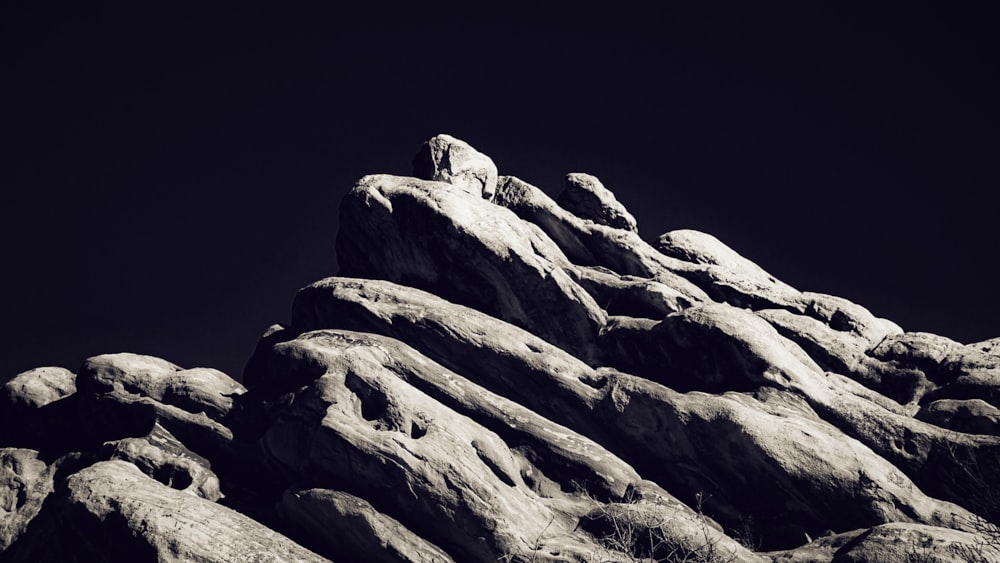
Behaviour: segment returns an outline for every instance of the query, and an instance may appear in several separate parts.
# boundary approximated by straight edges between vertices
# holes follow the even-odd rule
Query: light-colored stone
[[[76,392],[75,374],[65,368],[55,367],[40,367],[23,372],[6,382],[2,388],[2,401],[13,407],[24,407],[39,408]]]
[[[57,503],[47,507],[35,519],[44,519],[37,528],[22,536],[12,547],[8,555],[12,561],[37,561],[98,560],[183,562],[244,563],[249,561],[288,562],[319,562],[328,560],[306,549],[250,518],[220,505],[187,493],[172,489],[145,475],[133,464],[118,460],[99,462],[69,477]]]
[[[909,523],[888,523],[867,530],[836,552],[830,563],[920,562],[925,563],[986,563],[1000,560],[1000,549],[977,534],[950,529]]]
[[[681,271],[686,277],[715,300],[753,309],[766,308],[791,308],[801,311],[801,292],[782,282],[711,235],[693,230],[677,230],[660,235],[654,247],[665,256],[691,264]]]
[[[284,471],[303,481],[341,486],[364,498],[378,498],[380,509],[413,532],[435,544],[460,561],[491,561],[505,553],[521,551],[534,539],[530,536],[558,519],[553,525],[571,535],[570,522],[559,517],[524,481],[517,457],[497,434],[450,409],[400,376],[411,369],[368,335],[343,331],[314,331],[274,346],[271,364],[276,376],[304,378],[322,369],[318,378],[294,392],[294,400],[278,416],[261,439],[261,446]]]
[[[211,469],[211,464],[207,459],[191,451],[166,430],[160,423],[156,423],[150,433],[142,438],[128,438],[107,442],[103,445],[102,454],[107,459],[118,459],[132,463],[146,474],[167,486],[214,502],[222,498],[219,479]]]
[[[666,257],[644,242],[635,232],[613,228],[582,219],[563,209],[540,189],[513,176],[505,176],[500,179],[496,196],[497,204],[509,208],[525,221],[538,226],[556,243],[575,265],[604,267],[619,274],[651,279],[663,284],[684,296],[688,302],[698,303],[710,300],[706,293],[674,270],[688,267],[680,261]]]
[[[689,265],[670,264],[674,269],[688,278],[714,299],[739,307],[755,310],[766,309],[782,309],[816,318],[838,331],[852,331],[875,344],[888,335],[901,333],[902,329],[890,321],[875,317],[866,309],[843,298],[812,292],[801,292],[779,280],[711,235],[693,230],[678,230],[665,233],[659,237],[655,247],[665,255]]]
[[[78,381],[81,391],[98,393],[116,390],[148,397],[161,402],[179,407],[193,413],[203,412],[213,419],[222,419],[232,407],[232,397],[244,393],[246,388],[219,370],[208,368],[185,369],[157,357],[126,353],[96,356],[87,359],[80,370]]]
[[[446,134],[440,134],[425,142],[413,159],[413,168],[414,176],[426,180],[447,182],[472,195],[491,201],[497,185],[497,167],[490,158],[471,147],[468,143]]]
[[[592,386],[598,378],[591,369],[580,361],[520,329],[414,289],[379,281],[329,278],[301,290],[292,309],[296,325],[305,330],[332,328],[368,331],[402,339],[432,358],[439,358],[465,377],[442,370],[425,369],[425,362],[406,345],[372,335],[367,338],[385,349],[391,349],[399,364],[407,366],[407,379],[443,403],[503,436],[508,444],[525,452],[529,459],[546,477],[562,483],[577,482],[582,491],[599,498],[622,498],[639,477],[633,469],[597,444],[557,423],[561,420],[572,423],[596,403],[599,392]],[[548,402],[548,419],[529,408],[542,401]],[[544,480],[527,478],[531,487],[541,485]]]
[[[591,267],[579,266],[568,271],[575,281],[587,290],[609,315],[657,319],[661,319],[668,314],[680,311],[694,304],[687,296],[659,281],[633,276],[622,276],[601,267]]]
[[[958,432],[977,434],[1000,435],[1000,409],[986,402],[979,399],[956,400],[950,399],[935,400],[923,406],[915,416],[919,420]]]
[[[825,370],[845,375],[901,404],[914,404],[922,398],[926,392],[934,386],[922,371],[904,366],[898,366],[871,356],[868,351],[879,342],[873,341],[852,330],[837,330],[827,323],[812,316],[794,313],[784,309],[766,309],[754,312],[769,322],[785,337],[796,343],[818,364]]]
[[[285,491],[277,506],[278,515],[317,546],[316,550],[331,555],[338,554],[342,560],[382,563],[453,563],[453,559],[444,551],[416,535],[397,521],[379,512],[366,500],[343,492],[326,489]]]
[[[635,219],[615,197],[613,193],[602,184],[599,179],[589,174],[581,173],[571,173],[566,176],[565,187],[556,200],[560,207],[583,219],[587,219],[599,224],[619,229],[637,232],[637,223]]]
[[[0,555],[23,534],[32,520],[39,513],[46,498],[54,489],[53,477],[55,469],[38,457],[38,452],[33,450],[13,448],[0,449]]]
[[[570,264],[558,247],[535,226],[520,220],[512,212],[441,183],[384,175],[363,177],[345,197],[342,203],[337,247],[340,275],[389,280],[419,287],[524,328],[582,358],[587,356],[606,315],[592,298],[562,270]]]

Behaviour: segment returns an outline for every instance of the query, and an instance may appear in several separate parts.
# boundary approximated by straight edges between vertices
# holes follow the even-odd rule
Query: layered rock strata
[[[708,234],[678,229],[647,243],[639,236],[635,219],[596,177],[573,172],[555,199],[522,179],[501,175],[491,159],[461,140],[442,134],[426,142],[413,160],[414,177],[366,175],[343,197],[337,240],[339,274],[299,290],[288,322],[265,331],[239,380],[211,368],[184,369],[162,359],[128,353],[89,357],[77,371],[42,367],[9,378],[0,395],[0,561],[637,561],[846,562],[1000,560],[1000,339],[965,345],[931,334],[910,332],[842,298],[792,288]]]

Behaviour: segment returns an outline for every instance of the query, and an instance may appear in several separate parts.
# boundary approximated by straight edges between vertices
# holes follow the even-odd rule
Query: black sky
[[[258,336],[270,323],[287,321],[295,290],[336,270],[334,247],[338,201],[357,178],[370,173],[409,174],[409,159],[422,141],[439,132],[454,134],[491,156],[501,169],[556,194],[567,171],[596,173],[636,216],[645,239],[681,227],[712,233],[792,286],[847,297],[911,330],[937,332],[966,343],[1000,335],[1000,303],[995,297],[996,199],[1000,129],[997,18],[987,5],[900,3],[892,8],[843,8],[841,3],[751,4],[664,3],[626,9],[580,3],[565,11],[504,5],[476,13],[471,2],[458,7],[376,5],[368,9],[248,7],[243,3],[209,3],[211,8],[72,5],[0,2],[0,201],[3,254],[3,332],[0,378],[43,364],[76,368],[87,356],[123,350],[157,355],[187,367],[210,366],[238,375]]]

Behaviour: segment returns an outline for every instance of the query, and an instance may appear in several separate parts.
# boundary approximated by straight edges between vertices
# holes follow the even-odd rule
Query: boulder
[[[1000,356],[980,350],[974,346],[965,346],[948,338],[928,333],[915,332],[889,335],[869,352],[871,356],[895,367],[920,371],[932,382],[936,384],[935,388],[928,390],[923,398],[924,403],[945,399],[981,399],[1000,409]]]
[[[512,210],[523,220],[538,226],[556,243],[575,265],[603,267],[617,273],[656,280],[684,296],[687,301],[697,303],[709,300],[706,293],[673,270],[684,266],[681,262],[664,256],[648,245],[635,232],[608,227],[582,219],[563,209],[540,189],[512,176],[505,176],[500,179],[496,196],[496,203]]]
[[[410,383],[410,371],[421,367],[396,356],[379,341],[360,333],[341,331],[314,331],[274,346],[270,364],[275,377],[312,382],[290,391],[293,396],[287,407],[277,410],[259,445],[294,480],[338,486],[377,505],[382,512],[462,561],[492,561],[504,554],[524,551],[547,525],[564,532],[561,537],[579,536],[577,543],[586,544],[586,538],[573,533],[574,521],[556,512],[523,480],[523,459],[495,433],[451,409]]]
[[[489,157],[479,152],[463,141],[446,134],[440,134],[425,142],[413,159],[413,174],[418,178],[449,183],[468,193],[486,200],[492,200],[497,184],[497,167]]]
[[[745,547],[723,533],[721,527],[703,514],[691,514],[679,511],[668,504],[637,498],[625,503],[612,503],[595,508],[580,521],[580,525],[598,538],[603,549],[594,554],[594,560],[605,561],[618,561],[617,553],[625,553],[634,561],[694,561],[765,562],[765,558],[753,554]]]
[[[341,209],[337,247],[340,275],[388,280],[418,287],[524,328],[576,355],[586,358],[606,315],[591,297],[562,270],[570,264],[558,247],[536,227],[517,218],[512,212],[438,182],[382,175],[365,177],[345,196]]]
[[[87,393],[102,393],[117,390],[153,398],[160,398],[164,395],[167,379],[182,368],[166,360],[152,356],[128,353],[97,355],[85,360],[78,373],[77,384],[80,391]]]
[[[557,423],[573,426],[585,423],[588,412],[599,399],[599,378],[589,366],[576,357],[521,328],[498,320],[476,310],[450,302],[428,292],[384,281],[334,277],[322,280],[300,290],[292,305],[292,323],[297,331],[335,328],[380,334],[398,339],[478,385],[520,404]]]
[[[368,561],[374,563],[454,563],[447,553],[413,533],[397,521],[377,511],[369,502],[347,493],[326,489],[290,490],[282,495],[277,507],[278,513],[287,525],[293,528],[321,553],[351,561]]]
[[[800,292],[778,280],[751,261],[743,257],[713,236],[693,230],[677,230],[660,235],[653,247],[663,255],[691,265],[675,269],[715,300],[753,309],[768,308],[790,308],[800,312],[804,309],[800,303],[801,296]]]
[[[961,508],[927,499],[906,478],[887,463],[822,420],[807,405],[796,406],[804,420],[789,417],[787,401],[759,403],[736,394],[724,401],[699,394],[682,395],[646,380],[611,372],[593,372],[553,349],[532,350],[531,335],[501,332],[502,326],[483,317],[477,324],[472,313],[411,289],[378,282],[332,278],[305,289],[297,297],[293,324],[303,329],[333,325],[386,333],[413,343],[436,357],[446,358],[459,371],[505,393],[547,417],[556,420],[597,441],[636,467],[641,473],[692,500],[697,493],[711,490],[726,525],[734,526],[749,510],[767,524],[771,544],[794,541],[804,532],[833,526],[846,530],[916,513],[925,521],[935,521],[940,513]],[[823,372],[789,351],[768,323],[748,312],[741,312],[748,327],[730,332],[761,336],[755,348],[761,373],[743,376],[746,389],[772,381],[783,381],[774,365],[783,365],[786,373],[818,388]],[[760,433],[760,437],[742,443],[741,449],[717,450],[710,444],[731,444],[732,437]],[[872,493],[867,511],[860,511],[856,490],[861,478]],[[727,368],[719,367],[717,373],[731,373],[751,360],[731,356]],[[752,429],[731,427],[737,410],[743,420],[757,420]],[[856,461],[845,465],[844,454],[855,450]],[[810,454],[802,456],[799,442],[811,444]],[[534,388],[545,381],[560,382],[557,387]],[[513,374],[520,374],[520,386],[509,383]],[[801,468],[790,476],[787,469],[797,463]],[[747,460],[760,459],[748,470]],[[404,354],[393,352],[403,365]],[[775,341],[764,339],[769,329]],[[788,443],[786,454],[777,444]],[[585,415],[566,415],[564,409]],[[907,508],[893,510],[894,502]],[[503,363],[493,364],[495,357],[503,358]],[[720,304],[724,311],[739,311]],[[408,374],[407,381],[421,380]]]
[[[13,408],[23,407],[38,408],[72,394],[76,391],[76,375],[64,368],[56,367],[40,367],[20,373],[5,383],[0,391],[0,400]]]
[[[100,456],[104,459],[117,459],[129,462],[139,468],[143,473],[169,487],[189,493],[214,502],[222,498],[219,479],[211,469],[211,463],[205,458],[191,451],[172,435],[161,424],[156,423],[148,435],[141,438],[127,438],[106,442],[102,448]]]
[[[911,418],[899,404],[841,375],[823,371],[800,347],[779,335],[771,325],[751,312],[723,304],[714,304],[689,308],[658,323],[610,322],[603,336],[607,345],[602,347],[612,365],[675,387],[716,392],[731,390],[748,392],[762,385],[801,394],[818,415],[895,465],[927,492],[975,510],[974,499],[989,490],[962,467],[971,463],[986,468],[1000,465],[1000,438],[957,434]]]
[[[274,377],[288,381],[296,398],[281,402],[294,410],[280,410],[262,440],[263,447],[289,472],[315,483],[339,483],[415,533],[463,560],[491,560],[499,554],[532,554],[525,557],[549,560],[545,553],[592,553],[601,542],[577,530],[577,522],[597,506],[621,501],[629,491],[645,490],[665,506],[677,525],[689,530],[699,519],[695,512],[657,486],[641,481],[633,470],[610,453],[568,429],[557,427],[520,406],[483,394],[458,376],[445,371],[389,339],[344,331],[323,330],[308,332],[274,347],[270,364]],[[507,413],[506,427],[495,434],[472,421],[484,419],[482,406],[467,419],[443,407],[455,403],[460,394],[481,406],[495,400],[497,410]],[[361,397],[361,406],[329,387],[346,371],[345,384]],[[321,424],[326,432],[303,435],[291,425]],[[736,543],[713,530],[713,540],[731,547]],[[683,534],[676,539],[687,546],[694,541],[694,534]],[[331,432],[350,440],[351,446],[334,441]],[[441,473],[447,474],[447,490],[440,489]],[[740,560],[755,560],[743,549],[739,549]],[[377,389],[380,395],[367,397],[364,389]],[[318,375],[313,386],[300,383]],[[334,463],[344,458],[352,460],[347,466]],[[421,393],[439,402],[428,404]],[[369,381],[362,388],[353,378]],[[595,427],[606,423],[595,418]],[[458,442],[450,435],[465,437]]]
[[[331,278],[302,290],[301,294],[311,296],[295,301],[299,306],[308,300],[314,304],[309,309],[322,315],[311,319],[308,330],[335,326],[356,330],[366,326],[372,331],[407,339],[433,356],[441,355],[441,350],[452,350],[445,357],[479,359],[474,368],[456,365],[468,378],[438,368],[427,370],[425,359],[401,342],[368,334],[365,338],[380,349],[391,350],[399,365],[407,366],[406,380],[449,407],[499,434],[511,448],[519,451],[532,466],[521,471],[528,485],[536,490],[550,480],[564,483],[577,482],[580,490],[598,499],[623,498],[627,488],[640,479],[632,468],[586,437],[574,433],[556,422],[560,417],[547,418],[518,402],[530,396],[535,400],[548,400],[550,405],[579,418],[582,411],[579,402],[596,399],[597,391],[579,377],[596,377],[590,369],[573,358],[532,337],[525,342],[517,328],[496,326],[489,333],[479,329],[500,323],[475,323],[475,313],[447,303],[419,310],[413,305],[433,303],[437,299],[412,289],[371,281]],[[380,310],[387,325],[380,331],[377,318],[367,319],[349,311],[352,304]],[[559,393],[565,387],[573,387],[577,393]],[[449,318],[465,322],[445,324]],[[388,300],[390,295],[398,301],[394,304]]]
[[[904,366],[900,366],[874,358],[868,352],[877,343],[852,330],[837,330],[829,324],[811,316],[796,313],[783,309],[756,310],[757,315],[771,323],[781,335],[796,343],[824,370],[846,375],[868,387],[902,404],[915,404],[934,386],[922,371]]]
[[[627,453],[622,455],[645,477],[663,485],[667,490],[691,504],[699,494],[711,497],[705,511],[731,529],[750,516],[759,527],[755,530],[766,548],[791,547],[801,542],[804,534],[817,535],[825,529],[840,531],[894,521],[916,521],[940,525],[955,525],[955,514],[970,520],[971,514],[958,506],[927,497],[897,468],[802,405],[792,393],[752,397],[743,393],[708,394],[696,392],[680,394],[641,379],[619,376],[612,379],[597,418],[607,421],[615,420],[621,430],[617,451],[645,451],[645,459],[631,459]]]
[[[39,513],[47,496],[54,490],[53,478],[56,468],[39,459],[37,451],[13,448],[2,448],[0,452],[0,554],[13,544],[25,532],[33,518]]]
[[[868,563],[884,561],[950,563],[982,563],[1000,560],[1000,550],[994,540],[990,541],[977,534],[945,528],[909,523],[889,523],[868,529],[837,551],[830,563]]]
[[[621,345],[601,347],[607,365],[681,389],[710,391],[749,390],[761,385],[776,383],[785,388],[790,382],[809,384],[812,375],[823,371],[801,349],[782,337],[765,321],[748,311],[725,304],[717,303],[692,307],[671,315],[656,324],[642,323],[609,324],[601,338],[629,346],[623,350]]]
[[[590,220],[596,223],[614,228],[637,232],[637,223],[635,219],[615,197],[613,193],[602,185],[599,179],[591,175],[583,173],[571,173],[566,176],[564,189],[555,200],[559,206],[581,218]]]
[[[837,331],[852,331],[874,345],[888,335],[901,333],[902,329],[890,321],[875,317],[866,309],[843,298],[812,292],[801,292],[782,282],[711,235],[693,230],[676,230],[659,236],[655,248],[665,255],[682,263],[671,265],[679,273],[685,276],[715,300],[739,307],[755,310],[768,309],[782,309],[817,319]]]
[[[682,293],[656,280],[633,276],[619,275],[603,267],[590,267],[580,266],[568,271],[575,281],[581,285],[610,316],[628,316],[658,320],[671,313],[678,312],[694,304],[689,298]]]
[[[944,428],[964,433],[977,434],[1000,435],[1000,409],[980,399],[954,400],[947,399],[933,401],[926,405],[922,406],[915,416],[919,420]]]
[[[770,552],[763,554],[771,559],[772,563],[830,563],[840,549],[866,531],[865,528],[837,534],[828,529],[823,536],[814,540],[810,537],[806,536],[807,543],[793,549]]]
[[[969,347],[981,352],[995,356],[1000,357],[1000,337],[997,337],[974,343],[968,345]]]
[[[119,460],[99,462],[68,477],[64,488],[33,521],[31,530],[22,535],[4,554],[8,561],[54,562],[59,561],[195,561],[237,563],[249,561],[297,562],[328,561],[267,527],[237,512],[205,499],[168,487],[144,474],[133,464]]]
[[[117,389],[125,392],[148,397],[163,403],[176,406],[193,413],[203,412],[212,418],[218,420],[225,416],[232,407],[232,397],[243,393],[247,390],[240,384],[219,370],[203,368],[185,370],[165,360],[156,357],[127,353],[103,355],[89,358],[83,364],[78,375],[78,381],[81,391],[92,393],[108,392]]]

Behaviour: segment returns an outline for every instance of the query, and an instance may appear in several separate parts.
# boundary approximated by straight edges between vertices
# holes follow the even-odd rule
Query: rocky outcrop
[[[32,520],[39,512],[45,499],[53,490],[53,483],[55,468],[38,458],[38,452],[24,449],[6,448],[0,451],[0,552],[4,551],[23,534]]]
[[[72,394],[76,391],[75,374],[65,368],[53,367],[43,367],[30,370],[17,375],[5,383],[2,388],[2,396],[1,400],[5,405],[15,409],[21,407],[39,408],[64,397]]]
[[[832,563],[862,563],[874,561],[929,561],[945,563],[962,563],[994,561],[1000,559],[1000,551],[997,546],[984,543],[982,539],[976,535],[954,530],[910,524],[893,523],[875,527],[862,533],[855,539],[837,551]]]
[[[86,359],[77,371],[40,367],[9,379],[0,397],[0,496],[0,561],[202,561],[571,562],[622,561],[780,562],[991,561],[997,559],[1000,482],[1000,338],[967,345],[937,335],[910,332],[843,298],[792,288],[710,235],[690,230],[670,231],[650,245],[639,237],[634,219],[596,177],[571,173],[557,199],[513,176],[500,176],[492,160],[456,138],[441,134],[424,144],[413,161],[414,177],[366,175],[346,194],[340,208],[337,275],[310,284],[295,295],[289,324],[267,328],[238,381],[215,369],[181,367],[161,358],[116,353]]]
[[[560,207],[581,218],[590,220],[596,223],[619,229],[637,232],[637,223],[635,219],[615,197],[611,191],[604,187],[600,180],[591,175],[582,173],[569,173],[566,177],[565,187],[558,197],[556,201]]]
[[[567,257],[536,227],[520,220],[512,213],[443,183],[382,175],[365,177],[349,191],[341,206],[341,234],[336,242],[342,275],[389,280],[431,291],[527,329],[580,356],[587,355],[606,316],[590,295],[571,279],[563,268],[571,265]]]
[[[324,551],[343,554],[346,559],[354,561],[369,561],[383,563],[409,562],[414,563],[450,563],[454,561],[447,553],[429,542],[424,540],[390,517],[380,512],[364,499],[343,492],[324,489],[286,491],[276,507],[282,518],[308,535],[311,541],[321,545]]]
[[[1000,409],[979,399],[958,400],[946,399],[933,401],[921,407],[914,417],[918,419],[939,427],[970,434],[977,434],[1000,435]]]
[[[257,560],[281,562],[328,561],[247,517],[210,501],[167,487],[143,474],[132,464],[122,461],[105,461],[83,469],[66,479],[65,491],[55,494],[45,512],[36,517],[31,529],[4,554],[7,560],[36,562],[109,560],[122,561],[213,561],[234,563]]]
[[[440,134],[427,141],[416,154],[412,162],[414,176],[422,179],[446,182],[470,194],[490,201],[493,197],[497,183],[497,167],[490,158],[476,150],[466,143],[449,135]]]
[[[117,390],[148,397],[169,405],[173,405],[192,413],[202,412],[216,420],[226,415],[232,406],[232,397],[247,391],[242,385],[218,370],[203,368],[185,370],[160,358],[125,353],[92,357],[85,362],[78,375],[78,382],[81,388],[93,392]]]

